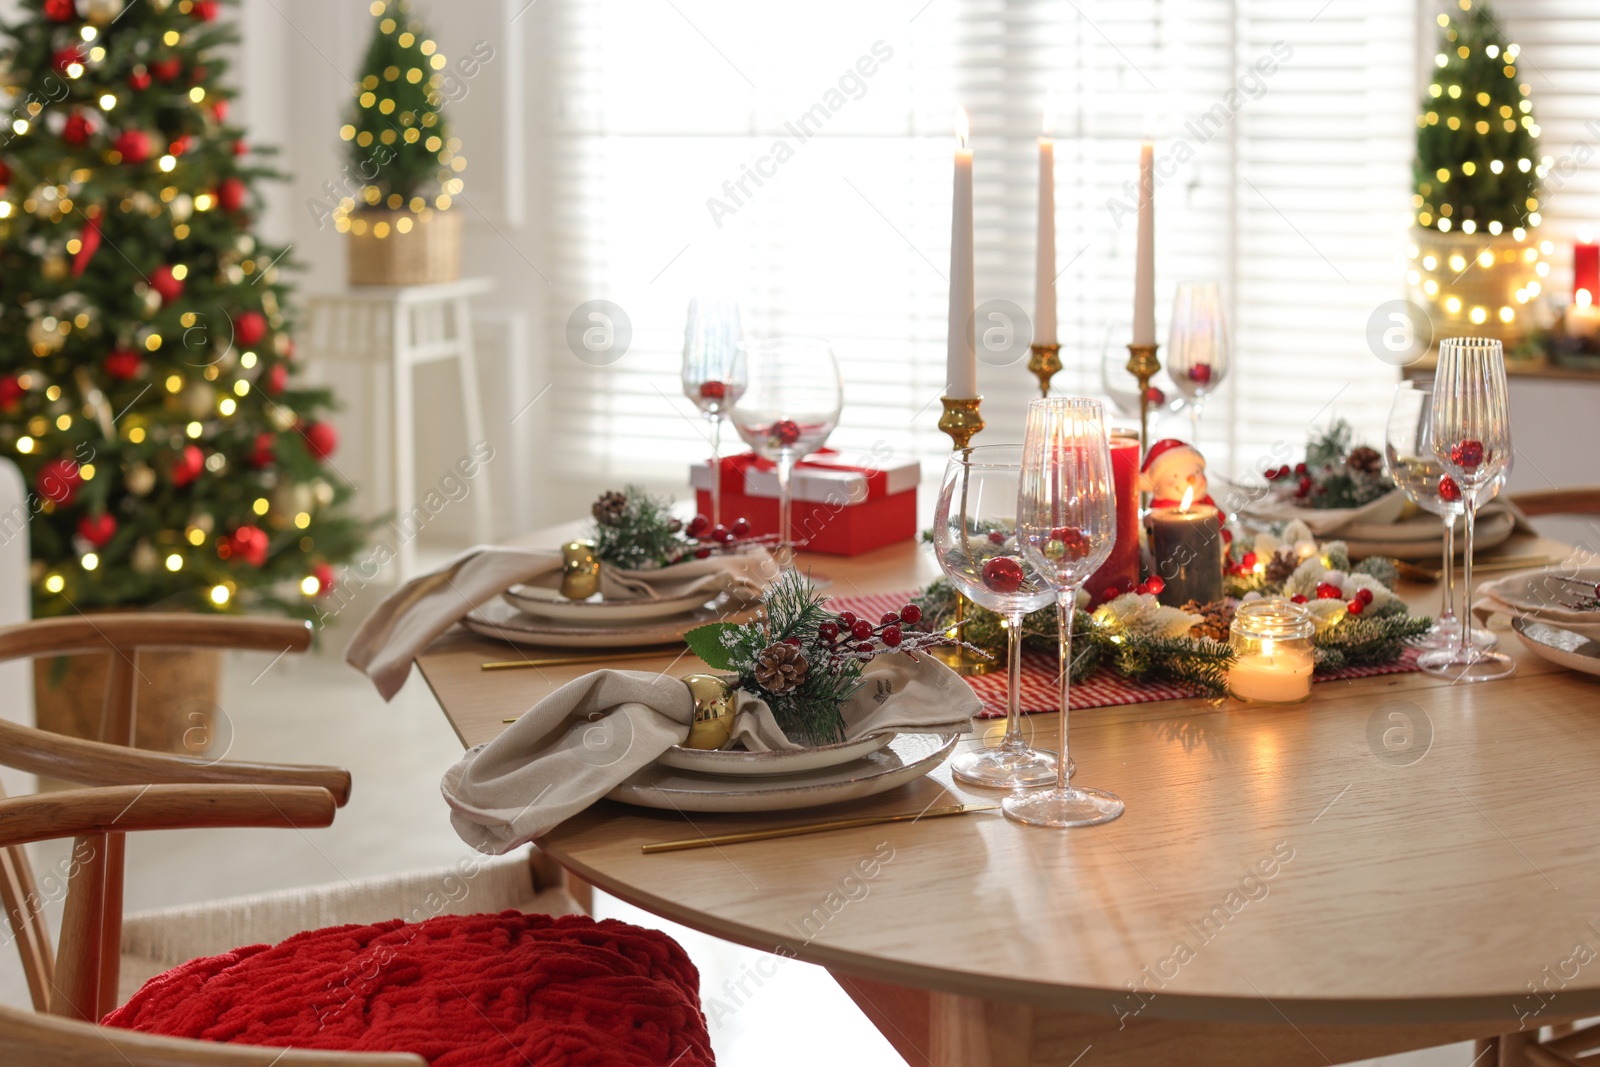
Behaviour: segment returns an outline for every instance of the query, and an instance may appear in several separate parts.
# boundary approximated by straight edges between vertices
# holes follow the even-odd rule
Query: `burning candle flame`
[[[1179,513],[1186,513],[1191,509],[1194,499],[1194,488],[1192,485],[1186,488],[1178,509]]]
[[[955,130],[958,141],[958,147],[963,150],[967,148],[970,130],[968,116],[965,108],[958,106],[955,113]]]
[[[1042,135],[1048,138],[1051,134],[1056,118],[1053,94],[1047,93],[1042,116]]]
[[[1266,658],[1270,659],[1274,654],[1275,650],[1275,643],[1273,639],[1269,637],[1264,637],[1261,641],[1261,655]]]
[[[1578,307],[1590,307],[1593,303],[1593,294],[1586,288],[1578,288],[1575,294],[1575,302]]]

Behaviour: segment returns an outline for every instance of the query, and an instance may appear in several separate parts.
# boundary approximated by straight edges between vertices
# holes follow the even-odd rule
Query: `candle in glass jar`
[[[1302,650],[1282,647],[1271,638],[1262,638],[1260,652],[1241,655],[1229,671],[1228,686],[1233,695],[1241,700],[1285,704],[1303,701],[1310,695],[1314,664],[1312,656]]]
[[[1178,606],[1192,600],[1205,604],[1221,598],[1223,545],[1220,515],[1217,507],[1193,504],[1193,488],[1189,487],[1178,506],[1152,510],[1149,516],[1151,549],[1154,560],[1154,570],[1165,585],[1158,598],[1162,604]]]

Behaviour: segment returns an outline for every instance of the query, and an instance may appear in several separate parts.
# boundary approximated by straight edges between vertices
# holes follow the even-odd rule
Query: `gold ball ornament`
[[[157,478],[155,471],[146,464],[135,464],[127,469],[124,478],[124,483],[129,492],[137,496],[145,496],[154,488]]]
[[[185,223],[192,217],[194,206],[193,197],[186,193],[181,193],[174,197],[168,209],[173,220],[178,223]]]
[[[35,319],[29,322],[27,330],[27,337],[35,353],[50,354],[62,348],[63,340],[60,333],[53,329],[47,328],[42,320]]]
[[[84,7],[85,15],[90,22],[96,25],[105,25],[115,20],[124,8],[123,0],[86,0]]]
[[[314,490],[304,483],[296,484],[285,482],[279,484],[273,491],[270,498],[271,505],[269,513],[280,524],[285,523],[294,515],[304,512],[308,513],[313,510]]]
[[[704,674],[692,674],[682,679],[688,688],[694,705],[693,718],[687,739],[683,743],[685,747],[704,750],[720,749],[731,737],[736,707],[735,693],[731,685],[722,677]]]
[[[215,413],[216,391],[212,385],[203,381],[189,383],[183,394],[185,408],[191,418],[198,420],[206,419]]]
[[[560,590],[563,597],[574,600],[585,600],[599,591],[600,583],[600,561],[596,558],[594,542],[575,540],[562,545],[562,578]]]
[[[137,544],[131,554],[130,563],[135,572],[142,574],[154,573],[161,565],[160,553],[147,541],[141,540]]]
[[[322,478],[315,478],[311,483],[311,490],[314,495],[316,503],[325,506],[331,505],[335,498],[335,491],[332,485]],[[309,508],[302,508],[299,510],[309,510]]]

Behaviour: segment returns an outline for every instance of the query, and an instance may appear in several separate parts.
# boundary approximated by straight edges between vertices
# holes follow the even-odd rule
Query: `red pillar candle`
[[[1109,586],[1118,585],[1130,589],[1140,581],[1139,500],[1138,482],[1140,462],[1140,445],[1137,437],[1117,432],[1112,434],[1110,445],[1116,505],[1117,531],[1114,546],[1105,563],[1089,580],[1087,587],[1091,595],[1099,599],[1102,591]]]
[[[1574,245],[1573,254],[1574,289],[1574,302],[1578,301],[1576,293],[1580,290],[1588,290],[1591,298],[1591,303],[1600,304],[1600,244],[1580,240]]]

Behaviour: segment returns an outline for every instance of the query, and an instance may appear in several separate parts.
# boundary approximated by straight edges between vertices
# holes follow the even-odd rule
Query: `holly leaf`
[[[715,670],[730,671],[735,669],[732,657],[734,650],[722,642],[724,635],[740,628],[734,623],[711,623],[688,631],[684,636],[690,651]]]

